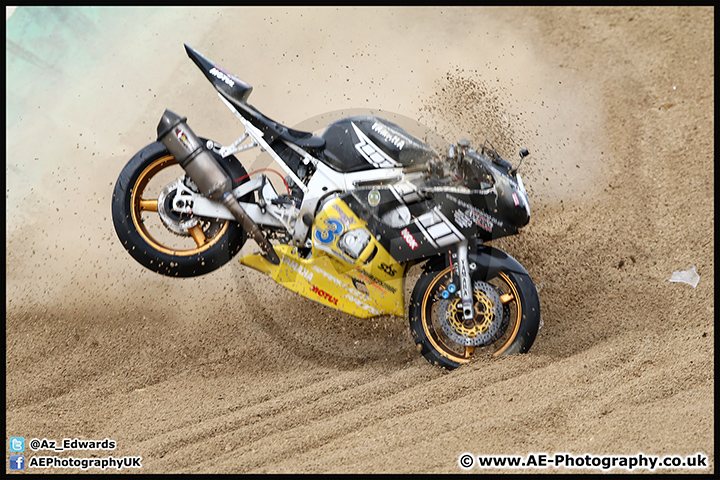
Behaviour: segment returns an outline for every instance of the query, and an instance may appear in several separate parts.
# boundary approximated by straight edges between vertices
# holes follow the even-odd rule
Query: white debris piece
[[[700,278],[696,271],[696,267],[694,264],[690,269],[683,271],[674,271],[669,281],[672,282],[680,282],[690,284],[694,289],[698,283]]]

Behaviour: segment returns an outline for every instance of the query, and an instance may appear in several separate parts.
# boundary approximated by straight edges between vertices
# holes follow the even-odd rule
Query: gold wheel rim
[[[173,256],[191,256],[204,252],[213,246],[222,238],[228,227],[230,222],[226,221],[214,236],[207,238],[199,225],[189,229],[190,236],[195,242],[195,248],[179,249],[168,246],[155,238],[147,229],[142,219],[143,211],[158,212],[157,199],[145,199],[141,197],[145,189],[152,178],[161,171],[178,163],[173,156],[167,155],[156,160],[146,167],[138,177],[132,189],[131,198],[131,219],[139,235],[155,250]]]
[[[422,323],[425,334],[428,340],[439,354],[448,359],[460,364],[467,363],[475,356],[476,347],[463,347],[464,351],[455,355],[451,353],[455,350],[449,347],[434,331],[430,331],[430,325],[432,325],[432,321],[428,321],[427,314],[430,295],[439,281],[448,273],[452,270],[452,267],[447,267],[436,276],[426,290],[423,299],[421,307]],[[494,357],[499,356],[511,345],[517,336],[519,330],[522,317],[522,307],[519,299],[519,295],[515,285],[504,272],[498,272],[498,275],[508,287],[510,291],[500,296],[503,305],[510,302],[514,302],[516,306],[516,311],[514,315],[514,322],[511,333],[504,342],[493,354]]]

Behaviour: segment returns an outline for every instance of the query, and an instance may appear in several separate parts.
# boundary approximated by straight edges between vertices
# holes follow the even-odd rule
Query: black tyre
[[[503,269],[489,274],[480,268],[472,273],[475,318],[469,321],[464,320],[457,295],[449,295],[444,299],[442,293],[452,283],[452,267],[430,267],[423,273],[414,287],[409,314],[411,332],[420,352],[429,362],[450,369],[454,369],[480,356],[496,356],[527,352],[534,342],[540,323],[540,312],[538,295],[535,286],[528,275]]]
[[[174,185],[185,173],[161,142],[155,142],[140,150],[122,170],[115,186],[112,202],[112,213],[115,230],[123,246],[135,260],[149,269],[161,274],[174,277],[191,277],[208,273],[222,266],[238,253],[248,236],[237,222],[220,219],[208,219],[171,211],[171,203],[178,190]],[[233,180],[233,188],[246,180],[245,171],[237,159],[231,156],[224,159],[215,154],[217,160]],[[186,182],[187,186],[196,191],[192,182]]]

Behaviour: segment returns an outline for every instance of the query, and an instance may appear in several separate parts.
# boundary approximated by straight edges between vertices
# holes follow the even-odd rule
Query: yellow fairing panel
[[[259,254],[249,255],[239,259],[240,263],[267,274],[282,286],[320,303],[361,318],[390,314],[404,317],[404,283],[405,265],[398,264],[366,228],[366,223],[355,215],[345,202],[336,198],[325,206],[316,217],[312,230],[312,255],[307,259],[299,257],[297,249],[288,245],[276,245],[275,249],[280,259],[280,265],[274,265],[267,261]],[[357,260],[343,252],[338,244],[343,235],[358,229],[364,229],[370,242],[360,251]],[[362,232],[357,237],[363,237]]]

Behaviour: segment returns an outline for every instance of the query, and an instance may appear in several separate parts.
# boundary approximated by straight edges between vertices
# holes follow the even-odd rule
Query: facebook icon
[[[25,465],[25,462],[24,455],[10,455],[10,469],[13,470],[23,470]]]

